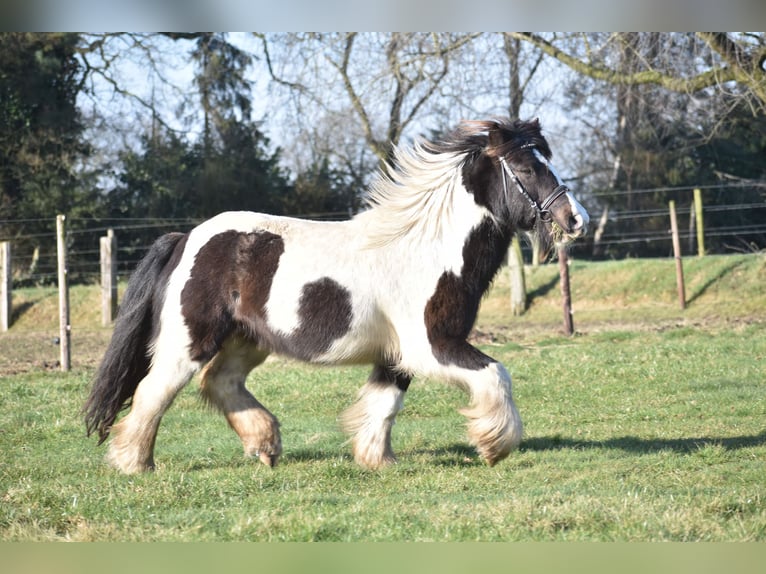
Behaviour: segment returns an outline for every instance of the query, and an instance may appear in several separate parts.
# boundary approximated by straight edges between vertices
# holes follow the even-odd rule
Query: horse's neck
[[[463,157],[453,154],[431,155],[417,149],[413,152],[399,157],[399,169],[389,178],[378,179],[371,187],[372,209],[356,217],[359,232],[363,238],[361,243],[369,249],[379,249],[394,254],[403,261],[393,264],[401,268],[425,266],[438,275],[445,270],[466,276],[466,280],[472,291],[487,289],[506,253],[511,234],[503,229],[487,208],[476,203],[474,195],[467,191],[463,183]]]
[[[511,229],[498,225],[494,220],[487,218],[469,234],[465,242],[462,254],[464,262],[461,275],[471,290],[479,294],[485,293],[503,262],[507,253],[513,233]]]
[[[379,253],[376,257],[388,260],[390,266],[403,273],[440,275],[447,270],[465,279],[465,285],[473,294],[480,295],[484,293],[496,274],[506,255],[512,233],[497,222],[486,209],[479,207],[472,201],[453,213],[450,226],[443,225],[430,234],[414,226],[400,234],[380,233],[381,217],[375,209],[357,215],[351,223],[355,226],[357,237],[363,237],[360,243],[363,249]]]

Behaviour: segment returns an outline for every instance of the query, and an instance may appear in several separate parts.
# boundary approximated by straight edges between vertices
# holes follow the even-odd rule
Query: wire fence
[[[189,231],[203,220],[190,218],[97,218],[67,217],[67,245],[68,271],[71,283],[98,283],[100,279],[99,239],[112,229],[117,239],[117,270],[120,278],[126,278],[135,267],[158,236],[171,231]],[[600,216],[591,207],[591,233],[572,247],[571,256],[578,258],[613,258],[628,256],[673,256],[668,209],[656,208],[611,210],[597,242],[593,236]],[[716,202],[704,202],[704,237],[712,245],[708,252],[751,251],[766,249],[766,183],[763,188],[750,186],[749,201],[722,202],[720,196],[733,195],[730,191],[743,189],[741,185],[723,186],[710,186],[701,189],[706,193],[717,192]],[[57,277],[55,213],[50,218],[7,220],[0,220],[0,242],[10,242],[13,250],[11,275],[14,286],[54,285]],[[681,198],[677,203],[681,241],[686,255],[696,254],[696,225],[691,199],[692,188],[664,188],[649,190],[635,190],[634,194],[674,191]],[[349,217],[348,213],[334,212],[300,216],[320,220],[343,220]],[[610,196],[619,197],[627,192],[615,191]],[[530,250],[525,248],[526,257],[531,260]]]
[[[643,245],[652,247],[626,254],[632,256],[655,256],[670,255],[672,250],[668,209],[643,212],[611,212],[606,227],[607,232],[599,239],[598,246],[607,251],[611,248],[630,244]],[[706,218],[714,213],[735,212],[747,212],[752,215],[753,210],[760,210],[762,223],[755,223],[751,221],[732,224],[715,224],[705,223],[704,236],[708,243],[715,239],[713,252],[723,253],[729,251],[756,251],[766,248],[766,202],[727,205],[705,206],[704,211]],[[687,250],[687,254],[695,254],[696,227],[693,217],[693,209],[689,207],[679,207],[677,211],[683,230],[678,233]],[[595,249],[594,240],[592,236],[573,248],[577,256],[588,257]],[[656,225],[643,227],[635,224],[643,219],[667,219],[667,229]],[[619,249],[615,252],[625,254],[626,249]],[[624,225],[628,221],[635,225]],[[725,241],[729,237],[733,241]]]

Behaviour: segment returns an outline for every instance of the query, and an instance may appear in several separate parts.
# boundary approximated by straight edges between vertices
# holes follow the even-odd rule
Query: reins
[[[508,197],[508,189],[507,180],[509,176],[515,184],[518,191],[526,200],[532,208],[536,210],[540,217],[544,221],[550,221],[552,216],[550,209],[551,205],[561,196],[570,191],[566,185],[562,184],[556,186],[550,196],[548,196],[542,204],[538,204],[528,193],[518,177],[507,162],[503,156],[499,160],[503,168],[503,184],[504,194]]]

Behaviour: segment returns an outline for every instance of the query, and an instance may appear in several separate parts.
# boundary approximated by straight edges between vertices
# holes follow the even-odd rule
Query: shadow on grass
[[[19,321],[21,317],[35,305],[42,298],[38,298],[38,299],[27,301],[13,305],[11,316],[11,325],[12,325]]]
[[[434,457],[436,465],[451,467],[467,467],[482,466],[485,464],[479,457],[475,448],[466,443],[455,443],[445,447],[434,449],[427,449],[422,451]]]
[[[468,444],[455,443],[444,447],[431,449],[427,448],[410,450],[402,450],[395,453],[399,462],[409,461],[415,456],[426,455],[435,459],[435,464],[442,466],[458,466],[467,467],[485,464],[478,457],[475,449]],[[286,452],[283,456],[284,462],[305,462],[334,460],[346,463],[354,463],[350,448],[343,448],[339,450],[319,451],[308,449],[299,449],[295,451]],[[363,471],[362,467],[358,468]]]
[[[721,447],[727,450],[735,450],[766,445],[766,430],[756,435],[720,438],[712,437],[695,437],[671,439],[644,439],[632,436],[619,437],[602,441],[581,440],[557,436],[526,438],[520,445],[520,452],[566,450],[611,449],[615,449],[638,454],[647,454],[664,451],[670,451],[681,454],[690,454],[709,446]],[[416,454],[427,454],[433,457],[436,465],[454,467],[464,467],[485,466],[484,462],[478,455],[475,448],[466,443],[455,443],[441,448],[415,451]]]
[[[744,264],[744,261],[736,261],[722,268],[719,272],[709,279],[702,285],[688,298],[687,303],[691,304],[700,297],[713,285],[721,280],[722,278],[731,273],[737,268]]]
[[[535,299],[539,297],[543,297],[548,294],[551,290],[557,286],[559,282],[559,276],[558,274],[553,277],[546,283],[539,286],[535,289],[529,291],[528,296],[528,301],[531,303]]]
[[[335,460],[352,460],[350,448],[341,447],[337,450],[327,450],[323,449],[317,450],[313,450],[309,448],[300,448],[293,450],[285,450],[280,458],[280,462],[303,462]]]
[[[727,450],[735,450],[766,445],[766,430],[756,435],[719,438],[713,437],[695,437],[671,439],[644,439],[632,436],[619,437],[602,441],[592,441],[567,438],[559,436],[525,438],[520,447],[520,452],[541,451],[602,449],[615,449],[638,454],[647,454],[664,451],[670,451],[681,454],[690,454],[710,446],[722,447]],[[478,456],[475,448],[466,443],[454,443],[443,447],[432,449],[427,448],[399,452],[399,461],[405,461],[414,455],[426,455],[433,458],[433,464],[445,467],[468,467],[485,466],[485,462]],[[277,465],[306,462],[326,462],[332,460],[348,464],[342,465],[357,473],[365,473],[370,471],[354,465],[350,450],[316,450],[300,448],[293,451],[285,452]],[[256,458],[243,457],[226,461],[197,461],[190,465],[190,470],[200,470],[219,467],[226,465],[237,467],[249,464],[261,464]]]
[[[567,438],[559,436],[543,437],[532,437],[524,440],[520,448],[521,452],[528,451],[602,449],[617,449],[637,453],[651,453],[661,451],[671,451],[683,454],[695,452],[706,446],[715,446],[722,447],[727,450],[733,450],[766,445],[766,430],[756,435],[718,438],[714,437],[696,437],[667,439],[651,438],[647,439],[631,436],[619,437],[602,441],[591,441]]]

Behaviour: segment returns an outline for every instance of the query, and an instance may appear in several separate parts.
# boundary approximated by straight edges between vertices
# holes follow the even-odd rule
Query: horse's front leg
[[[397,372],[389,366],[375,366],[368,380],[359,393],[357,402],[347,409],[341,416],[341,422],[344,429],[351,437],[353,455],[357,463],[367,468],[376,469],[396,461],[391,445],[391,432],[396,416],[403,406],[403,398],[411,380],[409,376]]]
[[[440,371],[450,381],[464,388],[470,393],[471,399],[470,405],[459,412],[468,418],[468,434],[470,443],[475,446],[479,454],[491,466],[508,456],[521,442],[523,431],[523,425],[512,396],[512,384],[510,375],[502,364],[487,356],[464,341],[444,341],[439,344],[433,345],[434,355],[441,366]]]

